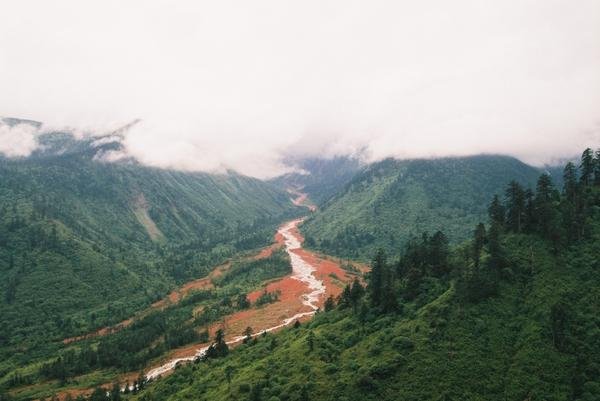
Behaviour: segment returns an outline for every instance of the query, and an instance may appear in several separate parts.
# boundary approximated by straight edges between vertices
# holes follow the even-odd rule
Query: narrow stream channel
[[[299,313],[285,319],[280,324],[263,329],[252,335],[254,337],[260,335],[265,332],[270,332],[281,328],[291,324],[302,317],[313,315],[318,308],[318,303],[320,296],[324,294],[326,288],[323,281],[317,279],[312,273],[317,269],[303,259],[294,251],[302,249],[302,245],[300,241],[294,234],[294,229],[305,219],[297,219],[284,224],[277,231],[285,238],[285,249],[289,256],[291,261],[292,271],[292,278],[300,281],[306,284],[308,291],[302,295],[302,303],[312,309],[311,311]],[[146,375],[147,380],[154,379],[174,369],[178,363],[192,361],[202,356],[207,352],[208,345],[197,350],[194,356],[173,359],[149,371]],[[242,342],[246,336],[238,336],[226,342],[229,346]]]

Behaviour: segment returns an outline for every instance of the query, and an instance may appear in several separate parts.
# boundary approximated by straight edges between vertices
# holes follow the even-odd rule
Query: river
[[[289,325],[301,318],[312,315],[317,311],[319,299],[325,292],[326,288],[323,281],[317,279],[314,275],[316,268],[302,258],[295,251],[302,249],[302,244],[299,238],[294,233],[297,227],[304,219],[297,219],[284,224],[278,229],[278,233],[282,235],[285,241],[285,249],[290,258],[292,269],[292,273],[291,277],[305,284],[307,289],[306,293],[302,295],[302,303],[313,310],[306,312],[298,313],[282,320],[280,324],[265,328],[253,334],[253,337],[260,335],[265,332],[271,332]],[[146,374],[146,378],[150,380],[154,379],[174,369],[179,363],[192,361],[203,356],[206,352],[209,346],[205,346],[197,349],[195,355],[189,357],[175,358],[151,370]],[[243,341],[246,336],[238,336],[226,342],[229,345],[234,345]]]

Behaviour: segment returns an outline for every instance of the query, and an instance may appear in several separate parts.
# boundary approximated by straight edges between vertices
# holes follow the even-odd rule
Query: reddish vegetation
[[[206,277],[189,282],[171,292],[164,298],[154,303],[147,309],[137,314],[136,318],[144,316],[152,310],[162,309],[178,302],[189,293],[196,290],[208,289],[213,287],[212,279],[218,277],[232,265],[228,262],[217,267]],[[63,339],[62,342],[66,344],[82,340],[110,334],[117,332],[124,328],[128,327],[132,323],[134,318],[130,318],[113,326],[105,327],[84,335]],[[283,239],[280,235],[275,237],[276,243],[263,249],[257,254],[250,258],[256,260],[268,257],[277,249],[283,245]]]
[[[310,312],[311,308],[302,303],[302,296],[310,291],[306,284],[290,276],[270,282],[260,289],[248,294],[249,300],[254,303],[264,291],[273,292],[280,292],[279,301],[259,308],[254,308],[237,312],[224,318],[221,322],[213,324],[209,329],[211,336],[219,327],[224,329],[227,341],[240,336],[246,327],[251,326],[255,333],[280,324],[284,319],[303,312]],[[312,252],[304,249],[298,249],[293,251],[316,269],[313,273],[315,277],[323,281],[326,287],[326,291],[319,301],[319,306],[322,307],[326,298],[330,296],[337,297],[341,292],[346,284],[352,281],[356,276],[342,269],[338,263],[330,259],[319,256]],[[175,358],[194,356],[198,349],[207,344],[194,344],[174,351],[163,360],[167,361]],[[297,228],[291,232],[302,242],[303,238]],[[279,244],[283,244],[283,237],[278,233],[275,240]],[[311,318],[308,316],[300,320],[306,320]]]
[[[249,299],[253,304],[264,291],[273,292],[279,292],[279,301],[257,308],[253,308],[237,312],[224,318],[219,322],[212,324],[208,329],[212,338],[217,329],[222,328],[228,341],[240,336],[246,327],[251,326],[255,333],[281,324],[283,320],[299,313],[310,312],[312,309],[302,303],[303,298],[310,290],[306,284],[290,275],[268,283],[262,288],[247,295]],[[344,286],[352,281],[357,276],[341,268],[340,264],[328,257],[300,248],[292,251],[315,268],[313,274],[317,279],[322,280],[326,288],[325,292],[320,298],[318,304],[321,308],[328,296],[338,297]],[[150,309],[162,308],[170,304],[178,302],[190,291],[212,287],[211,278],[217,277],[231,265],[228,263],[217,268],[207,277],[190,282],[169,294],[166,298],[153,304]],[[176,358],[194,357],[199,349],[209,344],[193,344],[174,350],[163,358],[158,365]],[[275,250],[284,247],[285,241],[283,236],[277,231],[274,244],[262,250],[250,258],[257,259],[269,257]],[[118,330],[130,324],[132,320],[130,319],[111,328],[102,329],[94,333],[72,339],[65,339],[65,343],[95,336],[108,334],[112,331]],[[298,196],[292,201],[297,205],[308,207],[312,212],[317,208],[307,203],[306,195],[293,191],[289,191]],[[74,397],[81,394],[89,394],[91,390],[68,390],[58,395],[62,401],[68,393]],[[140,373],[132,372],[120,377],[119,382],[123,384],[127,382],[132,383]],[[292,234],[302,243],[304,239],[297,227],[292,230]],[[367,266],[353,263],[354,267],[361,272],[367,271]],[[311,316],[306,316],[300,320],[308,320]],[[104,386],[109,387],[110,383]]]
[[[275,242],[275,243],[270,246],[263,249],[256,255],[252,259],[257,260],[267,258],[271,256],[275,251],[283,247],[284,245],[285,240],[282,235],[278,232],[277,232],[274,238]]]
[[[162,309],[171,304],[175,304],[192,291],[208,289],[213,288],[212,279],[218,277],[231,266],[229,262],[215,268],[207,277],[194,280],[185,284],[179,288],[171,292],[167,297],[152,304],[150,309]]]
[[[57,394],[58,401],[62,401],[66,400],[69,395],[70,395],[72,399],[76,399],[78,396],[82,396],[87,397],[91,394],[92,390],[88,389],[69,389]]]
[[[292,203],[297,206],[303,206],[307,208],[312,212],[316,211],[316,206],[311,203],[310,202],[308,198],[307,194],[299,192],[299,191],[292,189],[288,189],[289,193],[296,196],[296,197],[292,199]]]
[[[130,325],[134,320],[130,318],[115,325],[114,326],[106,327],[99,329],[98,330],[84,335],[67,338],[62,340],[63,344],[68,344],[74,342],[95,337],[108,335],[117,332],[126,327]]]

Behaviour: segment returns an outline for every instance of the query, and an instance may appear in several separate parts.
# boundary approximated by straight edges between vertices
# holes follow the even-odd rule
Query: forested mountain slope
[[[125,158],[116,162],[107,162],[107,155],[120,150],[119,135],[97,138],[77,139],[68,133],[55,132],[40,137],[42,147],[28,158],[0,158],[0,306],[0,376],[18,360],[22,362],[44,352],[62,338],[84,333],[95,328],[118,322],[162,296],[176,283],[202,276],[234,253],[263,246],[270,242],[274,228],[285,218],[297,213],[287,193],[259,180],[231,173],[219,175],[178,172],[145,167]]]
[[[565,169],[565,187],[561,194],[553,187],[548,175],[539,177],[531,205],[527,202],[524,188],[514,181],[507,187],[505,200],[492,199],[486,224],[472,227],[472,240],[450,249],[445,235],[440,232],[410,242],[401,250],[390,248],[387,252],[401,257],[387,258],[381,250],[373,261],[366,288],[357,282],[347,288],[338,300],[328,300],[325,312],[319,314],[309,323],[285,330],[281,334],[264,336],[230,352],[228,356],[180,367],[171,377],[160,380],[132,397],[137,400],[347,400],[528,400],[532,401],[569,400],[596,401],[600,394],[600,258],[600,156],[591,164],[583,162],[579,179],[572,164]],[[93,400],[106,400],[100,390]]]
[[[301,169],[301,172],[291,173],[275,178],[270,181],[283,188],[287,188],[300,189],[309,196],[311,200],[320,205],[339,192],[354,176],[362,167],[360,161],[356,158],[339,156],[331,159],[315,158],[309,158],[301,159],[296,162],[291,161],[296,167]]]
[[[453,243],[463,240],[469,236],[473,225],[485,219],[487,198],[492,194],[503,192],[505,185],[512,179],[526,185],[533,184],[540,171],[511,157],[482,155],[470,157],[433,159],[401,160],[389,159],[370,165],[354,177],[341,192],[324,204],[303,226],[308,245],[335,255],[363,258],[370,258],[377,247],[391,248],[400,246],[413,236],[418,236],[423,232],[433,233],[437,230],[443,230]]]

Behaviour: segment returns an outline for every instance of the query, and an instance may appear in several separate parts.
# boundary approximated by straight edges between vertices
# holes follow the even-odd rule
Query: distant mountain
[[[514,158],[505,156],[482,155],[473,157],[403,160],[387,159],[368,166],[361,171],[336,195],[330,199],[302,226],[309,245],[336,255],[366,258],[370,258],[378,247],[397,249],[413,236],[419,236],[426,231],[432,234],[438,230],[443,230],[452,242],[461,241],[469,237],[475,224],[486,219],[487,207],[491,194],[503,194],[506,184],[513,179],[527,186],[533,186],[541,171]]]
[[[19,124],[23,124],[30,125],[36,128],[39,128],[42,124],[43,123],[37,121],[31,120],[23,119],[8,117],[1,117],[0,120],[2,123],[6,124],[11,127]]]
[[[288,188],[299,189],[308,194],[310,199],[317,204],[321,204],[338,192],[344,187],[361,168],[361,163],[357,158],[347,157],[336,157],[331,159],[317,158],[306,158],[290,162],[296,167],[300,169],[300,172],[290,173],[271,180],[274,184],[284,188]]]
[[[296,214],[298,209],[291,204],[287,193],[271,184],[233,173],[219,175],[181,172],[145,167],[121,155],[121,147],[118,132],[106,136],[78,139],[66,131],[39,135],[40,146],[29,158],[0,158],[0,359],[0,370],[14,358],[26,359],[35,354],[38,347],[53,347],[56,340],[119,321],[163,295],[176,283],[205,275],[209,270],[236,252],[263,246],[270,242],[275,228],[283,219]]]

